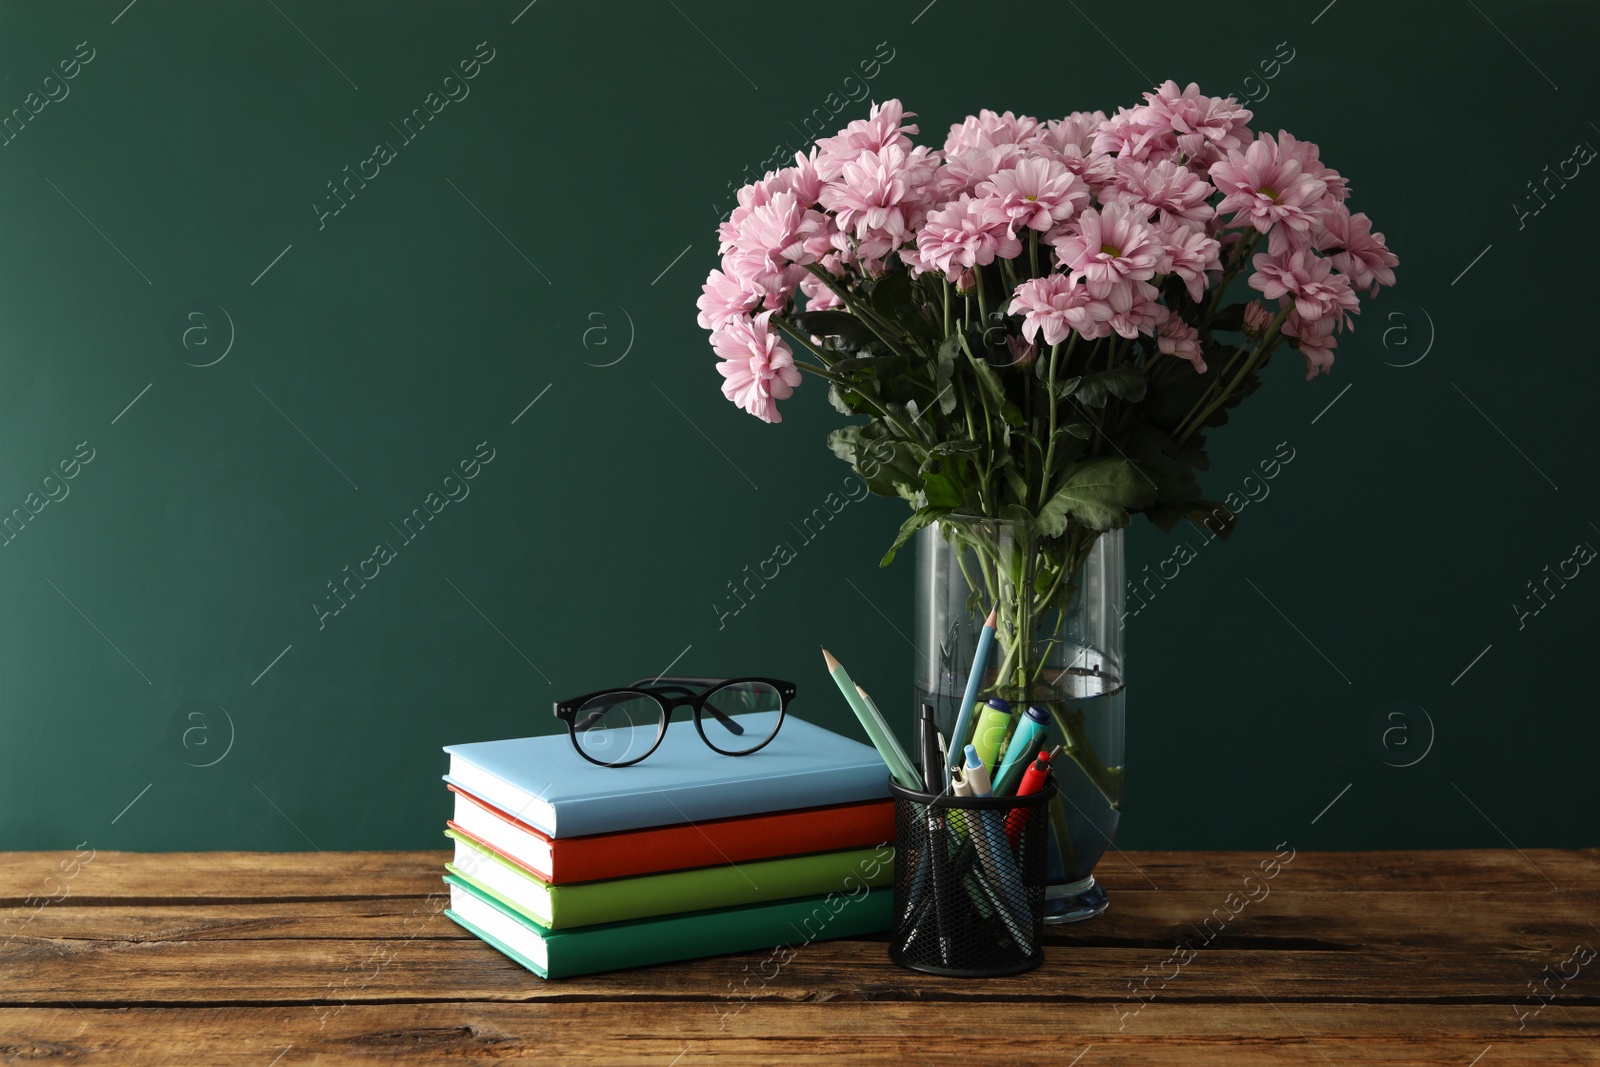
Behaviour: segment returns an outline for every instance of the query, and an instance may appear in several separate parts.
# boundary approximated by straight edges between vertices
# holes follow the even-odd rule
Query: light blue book
[[[641,763],[621,768],[598,767],[577,754],[567,733],[445,746],[451,760],[447,781],[555,839],[885,798],[889,796],[887,767],[874,748],[788,715],[773,742],[747,756],[725,756],[712,751],[683,717],[672,723],[658,749]],[[770,732],[774,711],[735,716],[756,737]]]

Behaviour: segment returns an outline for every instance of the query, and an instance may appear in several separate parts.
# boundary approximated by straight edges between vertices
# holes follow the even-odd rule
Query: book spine
[[[736,909],[647,924],[630,924],[550,934],[546,939],[549,956],[549,978],[560,978],[753,950],[794,953],[813,941],[860,936],[887,931],[892,916],[892,888],[882,888],[847,896],[836,894],[753,909]]]
[[[555,825],[549,837],[560,839],[687,822],[698,822],[782,810],[887,798],[887,772],[881,764],[836,768],[770,778],[751,778],[736,782],[672,786],[650,792],[576,798],[560,803],[555,813]]]
[[[894,839],[893,801],[884,800],[686,825],[561,840],[552,843],[549,881],[557,885],[637,876],[728,863],[742,863],[802,854],[870,847]]]

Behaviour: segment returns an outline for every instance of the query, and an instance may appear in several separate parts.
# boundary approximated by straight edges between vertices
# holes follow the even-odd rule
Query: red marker
[[[1016,793],[1018,797],[1036,793],[1042,790],[1050,774],[1050,752],[1042,751],[1026,771],[1018,785]],[[1028,808],[1016,808],[1006,818],[1005,831],[1011,845],[1015,848],[1032,809]]]

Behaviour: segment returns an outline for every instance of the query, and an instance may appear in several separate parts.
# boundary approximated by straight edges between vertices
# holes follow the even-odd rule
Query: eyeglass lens
[[[782,705],[781,696],[775,687],[766,682],[744,681],[720,687],[706,695],[700,725],[704,736],[713,749],[724,754],[739,755],[752,751],[768,741],[778,730]]]
[[[621,764],[641,757],[655,745],[666,725],[662,707],[654,698],[640,694],[610,694],[594,697],[578,708],[573,718],[573,735],[580,750],[590,759],[605,764]]]

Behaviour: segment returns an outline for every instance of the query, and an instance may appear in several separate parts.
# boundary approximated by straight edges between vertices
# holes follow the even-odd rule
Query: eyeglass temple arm
[[[728,679],[718,677],[678,676],[663,675],[649,680],[641,679],[632,683],[635,687],[652,686],[671,688],[687,686],[703,690],[719,685]],[[744,731],[743,727],[717,708],[708,704],[704,706],[718,721],[725,728],[736,735],[742,735]]]
[[[718,678],[695,678],[662,676],[652,680],[642,680],[632,683],[634,687],[656,685],[662,688],[681,688],[676,682],[700,687],[713,686],[725,680]],[[583,720],[574,724],[576,730],[581,731],[589,729],[613,707],[623,699],[619,696],[590,711]],[[704,707],[718,720],[721,725],[735,735],[741,735],[745,732],[742,726],[717,708],[709,704]],[[663,686],[658,685],[664,681],[670,684]]]

